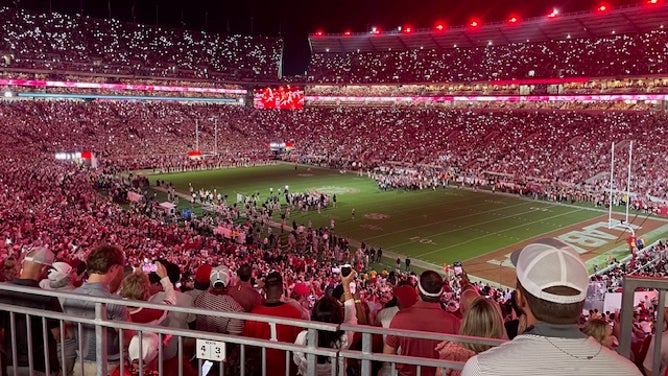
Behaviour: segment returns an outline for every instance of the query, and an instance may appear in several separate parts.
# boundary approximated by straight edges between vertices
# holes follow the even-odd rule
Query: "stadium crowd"
[[[182,143],[186,131],[181,127],[171,134],[158,133],[161,118],[205,119],[213,106],[122,102],[84,103],[64,101],[11,101],[1,107],[7,126],[2,143],[13,157],[0,161],[0,185],[1,213],[0,233],[4,239],[2,266],[5,281],[15,277],[25,253],[40,246],[53,251],[57,260],[68,264],[73,280],[81,284],[88,255],[98,244],[120,244],[128,266],[141,267],[144,259],[159,260],[172,271],[172,283],[180,283],[184,291],[214,280],[206,265],[228,267],[220,278],[228,288],[243,264],[250,266],[253,281],[269,280],[272,269],[278,273],[301,318],[340,281],[340,265],[348,263],[361,273],[353,300],[364,302],[357,319],[370,324],[382,321],[381,309],[394,297],[402,296],[397,288],[403,284],[416,285],[417,277],[398,263],[394,270],[374,270],[369,267],[378,250],[365,246],[353,249],[331,228],[311,228],[310,224],[285,223],[273,229],[269,226],[270,210],[284,215],[285,222],[289,223],[289,205],[272,206],[270,202],[248,201],[235,212],[235,204],[223,203],[228,215],[217,218],[221,224],[242,237],[215,235],[216,218],[190,219],[182,226],[168,220],[151,194],[127,211],[120,206],[128,190],[140,193],[146,179],[136,178],[126,185],[112,174],[135,164],[164,161],[158,157],[154,160],[113,158],[154,151],[168,155],[167,161],[185,159],[169,153],[176,142]],[[424,110],[412,112],[378,109],[373,116],[355,109],[308,109],[303,112],[261,112],[234,107],[214,108],[226,111],[228,124],[239,124],[226,128],[226,145],[232,145],[229,140],[258,141],[269,134],[303,136],[294,143],[313,147],[302,154],[321,157],[332,166],[352,166],[351,161],[370,167],[387,152],[386,167],[357,172],[399,177],[399,186],[416,181],[428,188],[428,169],[419,166],[445,141],[451,157],[432,160],[445,166],[462,166],[460,171],[450,170],[432,181],[441,186],[445,180],[464,176],[461,170],[489,168],[492,155],[508,156],[497,165],[535,171],[536,175],[558,172],[550,182],[556,184],[562,179],[588,179],[592,170],[582,170],[605,156],[607,139],[623,142],[632,133],[642,146],[636,156],[645,171],[652,171],[653,153],[659,150],[649,142],[655,134],[648,134],[662,116],[653,114],[627,114],[532,113],[530,118],[511,113],[440,112]],[[596,277],[614,291],[623,272],[630,270],[650,274],[664,274],[665,249],[663,243],[649,253]],[[98,171],[53,160],[48,151],[72,149],[92,145],[91,150],[102,150],[103,169]],[[456,312],[465,297],[462,280],[449,273],[444,294],[438,298],[445,310]],[[474,290],[502,304],[505,320],[513,319],[511,291],[482,284]],[[545,163],[563,155],[540,155],[548,150],[559,152],[561,147],[574,154],[591,155],[580,168],[573,156],[571,170],[563,171],[564,164]],[[308,128],[327,118],[336,120],[340,129],[321,123],[321,127],[339,138],[337,147]],[[43,145],[37,156],[21,153],[25,145]],[[646,180],[637,179],[636,186],[661,180],[651,173]],[[488,160],[466,153],[472,150],[487,150]],[[81,131],[81,119],[99,119],[99,125],[92,120],[86,131]],[[652,316],[648,306],[645,313],[637,315],[638,324]],[[539,127],[533,124],[557,124],[556,119],[561,119],[561,128]],[[403,159],[411,168],[387,167]],[[594,121],[609,125],[605,130],[588,126]],[[648,185],[643,188],[656,195],[661,186]],[[480,173],[469,174],[473,186]],[[267,152],[252,148],[248,149],[265,157]],[[615,314],[606,313],[605,318],[614,322]],[[144,139],[144,143],[133,144],[134,137]],[[136,136],[153,130],[155,136]],[[229,155],[244,156],[238,148]],[[152,121],[127,121],[143,117]],[[249,117],[256,121],[241,125]],[[563,170],[550,170],[559,165]]]
[[[382,257],[382,250],[363,243],[358,246],[336,232],[334,221],[328,228],[299,223],[290,217],[290,211],[327,208],[330,197],[315,193],[272,192],[264,202],[256,196],[239,200],[192,186],[191,197],[218,207],[211,214],[178,222],[160,206],[155,194],[146,192],[147,179],[127,172],[139,168],[173,171],[267,162],[273,158],[265,143],[275,140],[292,141],[295,147],[285,160],[349,170],[378,181],[380,189],[432,189],[449,185],[481,186],[554,200],[579,200],[605,205],[610,144],[622,150],[634,140],[634,178],[632,185],[637,208],[649,209],[650,199],[667,200],[664,114],[640,111],[560,110],[491,110],[483,105],[474,109],[313,107],[298,111],[261,111],[240,106],[151,102],[38,100],[7,100],[0,102],[0,145],[7,155],[0,163],[0,281],[82,293],[233,312],[246,312],[322,322],[419,329],[503,339],[552,328],[532,322],[536,319],[518,307],[527,293],[469,281],[466,275],[445,267],[445,278],[434,271],[413,274],[408,258],[389,265]],[[12,51],[13,58],[2,63],[13,67],[193,78],[271,78],[277,75],[279,40],[244,37],[225,37],[56,14],[48,16],[2,7],[4,39],[0,49]],[[312,65],[316,82],[462,81],[533,77],[638,75],[663,73],[666,38],[664,30],[635,36],[615,36],[600,41],[572,40],[470,49],[314,56]],[[180,315],[159,310],[126,309],[109,304],[112,319],[269,339],[268,329],[253,320],[217,320],[205,315]],[[148,373],[154,372],[159,347],[164,345],[164,373],[176,373],[181,355],[186,375],[198,374],[188,362],[193,352],[192,343],[179,355],[173,340],[159,345],[155,335],[135,336],[119,345],[117,333],[109,333],[111,366],[127,361],[126,371],[136,375],[140,357]],[[485,348],[390,336],[376,339],[373,351],[485,363]],[[613,260],[590,281],[608,291],[617,291],[623,274],[665,276],[668,257],[665,241],[633,254],[629,263]],[[614,336],[619,329],[619,313],[590,311],[589,315],[576,314],[577,323],[604,355],[613,360]],[[641,348],[651,340],[656,301],[647,298],[634,309],[634,361],[643,372],[649,367]],[[96,361],[89,330],[78,334],[87,340],[83,354],[72,353],[71,343],[59,349],[65,356],[67,374],[77,374],[79,361],[90,371]],[[359,337],[347,332],[321,336],[318,346],[344,349],[361,347]],[[53,153],[92,150],[101,168],[54,160]],[[276,340],[306,344],[306,334],[296,328],[280,325]],[[71,298],[49,305],[54,309],[82,315],[91,313]],[[230,345],[225,374],[240,374],[239,350]],[[285,372],[284,352],[266,351],[267,363]],[[203,161],[188,161],[185,153],[196,149],[219,152]],[[307,361],[302,353],[292,355],[293,374],[304,374]],[[8,321],[2,316],[4,338],[0,364],[7,366]],[[248,351],[246,371],[258,373],[259,355]],[[331,363],[319,356],[317,374],[331,374]],[[423,374],[459,374],[456,370],[424,369]],[[577,280],[578,296],[585,294],[589,278]],[[616,189],[624,187],[626,176],[621,172],[614,176]],[[388,365],[374,363],[374,374],[387,375]],[[569,298],[548,291],[552,303],[564,303]],[[429,320],[408,315],[418,310],[430,310]],[[176,193],[169,182],[159,184],[175,200]],[[400,373],[413,376],[415,369],[401,364]],[[346,365],[354,375],[360,366],[349,361]],[[39,340],[41,353],[52,355]],[[629,199],[617,193],[616,203]],[[214,143],[216,125],[220,147]],[[621,366],[616,372],[634,373]],[[129,358],[120,359],[120,348]]]
[[[450,183],[491,186],[517,193],[533,194],[550,199],[589,201],[599,205],[603,203],[609,183],[602,173],[610,169],[610,148],[613,143],[617,146],[616,164],[626,165],[629,141],[634,141],[632,192],[636,195],[636,206],[649,208],[652,202],[666,200],[668,182],[661,174],[666,147],[661,143],[665,114],[637,111],[560,111],[478,110],[427,108],[348,108],[312,107],[299,111],[263,111],[232,105],[115,101],[48,101],[5,101],[0,106],[0,114],[6,123],[4,144],[15,147],[28,144],[50,153],[93,150],[100,160],[113,160],[116,168],[162,168],[168,170],[212,167],[262,161],[273,158],[265,144],[271,140],[290,140],[296,148],[284,158],[290,161],[325,165],[336,168],[361,170],[377,180],[394,180],[385,188],[432,188]],[[196,148],[195,124],[199,131],[199,149],[211,153],[216,149],[214,131],[218,131],[218,156],[204,161],[189,162],[182,156]],[[617,169],[615,189],[622,189],[627,185],[624,169]],[[560,125],[546,128],[542,124]]]
[[[256,80],[277,80],[281,50],[281,38],[234,35],[222,36],[215,34],[127,23],[116,20],[95,19],[79,15],[69,15],[56,13],[42,14],[11,7],[1,7],[0,15],[5,21],[2,26],[3,38],[0,48],[9,58],[0,60],[2,66],[14,68],[63,71],[78,71],[101,74],[189,78],[206,78],[212,80],[239,80],[249,78]]]
[[[468,48],[454,47],[450,49],[335,53],[319,52],[313,54],[309,67],[309,81],[317,83],[412,83],[484,81],[535,78],[640,76],[665,74],[666,43],[668,35],[664,28],[645,33],[632,35],[616,35],[586,39],[570,39]]]

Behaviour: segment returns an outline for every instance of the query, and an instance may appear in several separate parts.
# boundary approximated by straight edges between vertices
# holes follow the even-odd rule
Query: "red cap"
[[[195,274],[195,281],[199,283],[205,284],[210,282],[210,277],[212,269],[213,269],[211,265],[205,264],[203,264],[198,267]]]
[[[417,300],[417,294],[414,287],[407,285],[403,285],[401,286],[395,287],[393,291],[395,296],[397,297],[399,308],[403,309],[411,307]]]
[[[310,294],[310,290],[308,286],[304,283],[303,282],[299,282],[295,284],[293,288],[293,292],[297,295],[301,296]]]

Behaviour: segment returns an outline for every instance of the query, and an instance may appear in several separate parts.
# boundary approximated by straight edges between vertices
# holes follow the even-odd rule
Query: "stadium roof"
[[[464,48],[503,44],[534,42],[583,38],[597,38],[619,34],[633,34],[668,27],[668,4],[653,4],[655,5],[635,6],[593,13],[585,12],[520,20],[516,23],[502,22],[474,27],[470,26],[445,27],[441,32],[434,29],[422,29],[409,32],[405,30],[380,31],[376,34],[370,33],[309,34],[309,42],[313,53],[324,53],[367,52],[397,50]]]

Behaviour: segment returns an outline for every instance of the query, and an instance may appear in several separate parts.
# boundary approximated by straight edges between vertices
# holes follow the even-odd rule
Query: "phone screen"
[[[149,264],[145,263],[142,265],[142,269],[144,273],[150,273],[157,272],[157,265],[155,264]]]
[[[203,363],[200,375],[205,376],[209,373],[213,365],[213,362],[208,360]]]

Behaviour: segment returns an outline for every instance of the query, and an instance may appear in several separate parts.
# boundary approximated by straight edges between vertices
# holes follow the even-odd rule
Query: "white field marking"
[[[461,242],[459,242],[455,245],[443,248],[418,255],[415,256],[415,258],[421,258],[424,256],[443,251],[454,247],[458,247],[464,244],[473,242],[490,236],[495,235],[501,234],[508,231],[513,230],[527,226],[527,224],[521,224],[498,231],[490,233]],[[581,211],[582,209],[575,210],[563,213],[548,217],[545,217],[545,219],[551,219]],[[446,232],[434,235],[435,236],[446,234],[451,231]],[[509,218],[517,215],[514,215],[503,218]],[[399,245],[403,245],[410,244],[408,243],[403,243]],[[468,226],[464,228],[473,227],[474,226]],[[541,221],[536,222],[543,222],[543,220],[539,220]],[[476,258],[481,255],[473,257]]]
[[[527,202],[521,202],[514,205],[494,209],[485,211],[479,211],[468,215],[458,216],[457,219],[459,219],[491,213],[498,211],[506,210],[512,208],[520,206],[527,205]],[[393,231],[393,234],[412,231],[422,228],[428,227],[439,224],[451,221],[453,219],[451,218],[439,221],[426,223],[422,225],[410,227],[406,227],[402,229],[397,231]],[[486,222],[480,222],[476,223],[476,226],[482,224],[494,222],[500,219],[496,219]],[[378,235],[370,238],[366,238],[367,241],[376,238],[388,235]],[[536,211],[531,209],[531,211],[519,213],[519,215],[525,214]],[[503,217],[502,219],[510,218],[508,217]],[[485,205],[484,203],[479,206]],[[472,225],[467,227],[473,227]]]

